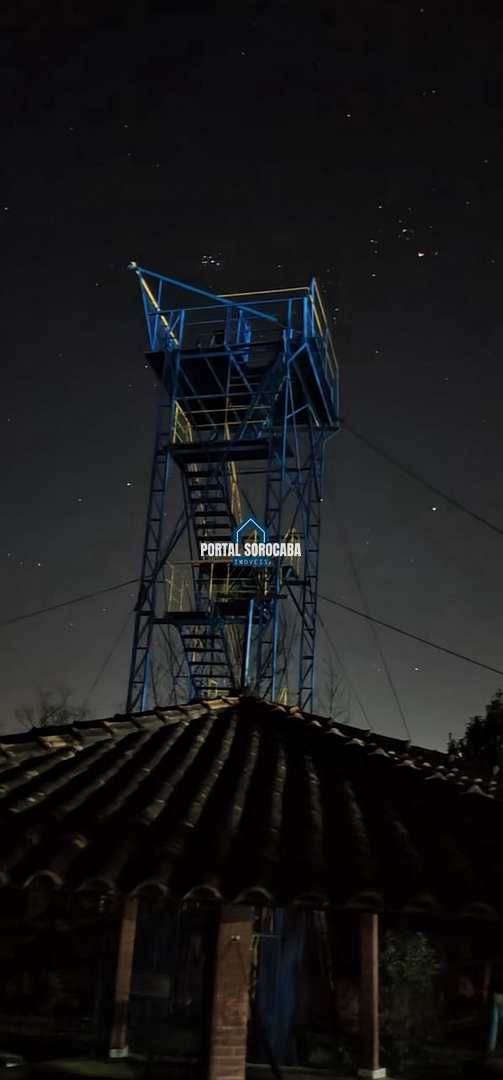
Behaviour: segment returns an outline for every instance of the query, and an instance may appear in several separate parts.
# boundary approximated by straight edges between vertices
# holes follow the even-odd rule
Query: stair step
[[[231,543],[231,539],[228,531],[225,536],[214,536],[212,531],[212,535],[203,537],[205,540],[209,540],[211,544],[212,543]]]
[[[211,510],[207,510],[193,511],[193,518],[200,517],[215,518],[217,517],[222,518],[222,517],[230,519],[230,514],[228,510]]]
[[[207,470],[188,471],[187,476],[188,482],[193,486],[198,484],[202,485],[203,483],[212,486],[222,486],[223,482],[223,477],[214,471],[216,470]],[[198,444],[198,448],[206,444]]]
[[[210,653],[210,656],[215,657],[221,656],[226,652],[221,643],[216,649],[211,649],[204,645],[189,645],[187,639],[183,639],[183,645],[187,650],[189,652],[193,652]]]
[[[207,463],[211,461],[221,464],[231,461],[264,460],[268,458],[269,448],[267,440],[253,438],[241,439],[225,439],[211,440],[195,443],[176,443],[170,444],[171,453],[181,466],[192,463]],[[257,416],[257,423],[262,422],[271,409],[267,403],[256,406],[253,411]],[[198,473],[186,473],[192,478],[196,478]],[[245,414],[243,411],[241,418],[244,423]]]
[[[216,504],[206,504],[201,500],[193,500],[191,507],[192,516],[199,516],[212,517],[213,513],[220,517],[227,517],[230,521],[230,512],[227,504],[222,503],[218,504],[214,512],[211,507]],[[222,526],[222,522],[218,523]]]
[[[189,487],[191,494],[195,493],[211,491],[215,491],[225,493],[225,488],[222,482],[217,483],[217,482],[209,484],[206,483],[194,484],[189,483]]]
[[[228,667],[229,665],[226,660],[195,660],[193,666],[196,667]]]
[[[212,486],[222,486],[224,479],[220,471],[206,469],[203,471],[199,470],[187,472],[187,477],[192,486],[199,484],[208,484]],[[195,444],[196,448],[199,449],[211,444]]]
[[[219,493],[224,496],[226,492],[226,488],[223,482],[208,483],[205,481],[204,483],[196,484],[189,484],[188,490],[191,495],[203,492],[210,491]]]
[[[214,501],[205,499],[196,498],[190,500],[191,507],[191,511],[200,515],[204,513],[211,517],[212,512],[219,514],[226,513],[229,517],[229,506],[223,499]]]
[[[215,626],[215,618],[212,613],[200,610],[196,611],[185,610],[183,611],[171,611],[167,613],[170,622],[175,625],[179,626],[184,631],[186,636],[203,637],[206,639],[206,634],[205,627],[210,627],[216,637],[221,636],[220,626]]]
[[[192,652],[205,653],[212,653],[210,655],[225,654],[225,649],[222,640],[221,640],[211,648],[211,644],[206,643],[200,638],[201,643],[194,645],[190,645],[185,641],[184,643],[187,649]]]
[[[229,514],[219,515],[217,520],[212,521],[212,516],[211,511],[205,511],[199,514],[198,519],[193,522],[195,529],[201,537],[205,535],[205,530],[211,529],[212,535],[205,538],[214,540],[213,530],[231,529],[232,525],[231,519]]]
[[[182,640],[183,644],[185,644],[186,645],[188,649],[192,649],[192,645],[187,645],[188,640],[192,640],[185,635],[181,634],[180,636]],[[221,639],[220,637],[220,644],[217,650],[215,651],[220,652],[222,651]],[[200,638],[198,638],[199,642],[201,642],[202,638],[201,636]],[[208,653],[208,649],[205,648],[204,651]]]
[[[187,639],[182,637],[182,640],[185,648],[190,651],[200,651],[209,652],[207,651],[223,652],[223,647],[221,642],[216,650],[211,650],[206,647],[203,648],[199,646],[193,646],[188,643]]]
[[[204,678],[198,678],[197,681],[199,687],[201,698],[212,700],[220,698],[230,697],[235,691],[235,682],[231,681],[226,685],[215,687],[212,682],[211,686],[206,684]]]
[[[183,640],[192,640],[190,639],[204,640],[209,642],[216,641],[222,641],[221,635],[211,635],[192,633],[185,633],[185,634],[180,631],[180,635]]]
[[[224,652],[223,646],[218,649],[210,649],[204,646],[188,646],[191,652],[195,652],[206,653],[211,652],[212,654],[217,652],[222,653]]]

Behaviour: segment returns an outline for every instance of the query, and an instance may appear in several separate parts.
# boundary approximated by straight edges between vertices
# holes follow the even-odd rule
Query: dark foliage
[[[485,769],[492,768],[495,773],[499,771],[503,762],[503,690],[499,689],[486,707],[486,717],[474,716],[468,721],[464,737],[457,740],[449,734],[448,749],[449,754]]]

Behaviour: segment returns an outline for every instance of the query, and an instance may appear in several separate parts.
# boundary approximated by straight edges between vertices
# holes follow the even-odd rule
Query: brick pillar
[[[358,1076],[367,1080],[377,1080],[386,1076],[386,1070],[379,1067],[379,919],[378,914],[364,914],[360,916],[361,967],[360,980],[360,1020],[361,1066],[358,1071]]]
[[[210,1036],[208,1080],[245,1080],[247,1033],[249,1009],[249,993],[252,953],[253,908],[229,906],[222,909],[217,941]]]
[[[110,1058],[125,1057],[128,1053],[128,1019],[129,1001],[132,976],[138,902],[138,897],[127,897],[124,904],[119,937],[115,983],[114,1009],[109,1054]]]

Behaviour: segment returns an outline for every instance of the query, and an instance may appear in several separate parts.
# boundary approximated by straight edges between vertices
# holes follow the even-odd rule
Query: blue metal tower
[[[159,381],[160,393],[146,532],[128,692],[128,711],[146,709],[155,704],[223,696],[245,686],[273,700],[294,701],[307,711],[313,708],[317,597],[324,444],[339,428],[338,370],[332,342],[316,280],[306,287],[219,296],[131,264],[139,279],[150,344],[148,358]],[[265,557],[241,558],[227,544],[268,542]],[[283,542],[291,546],[280,550],[273,545]]]

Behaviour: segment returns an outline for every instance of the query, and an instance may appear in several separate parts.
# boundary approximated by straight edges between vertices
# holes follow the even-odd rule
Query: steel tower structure
[[[147,709],[153,704],[221,696],[245,686],[270,699],[296,701],[304,709],[313,709],[317,598],[324,445],[339,428],[338,367],[316,280],[306,287],[218,296],[133,264],[142,294],[150,347],[147,356],[160,384],[158,417],[128,693],[128,711]],[[253,540],[261,530],[272,541],[287,539],[301,544],[301,558],[272,558],[266,566],[244,565],[225,557],[201,558],[201,543],[230,541],[238,530]]]

